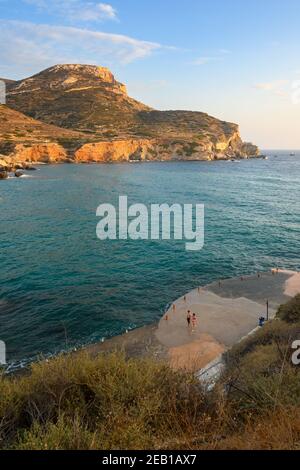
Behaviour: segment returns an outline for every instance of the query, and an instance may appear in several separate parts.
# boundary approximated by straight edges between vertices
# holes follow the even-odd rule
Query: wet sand
[[[295,295],[299,294],[300,288],[300,272],[284,271],[280,271],[284,273],[292,274],[287,280],[285,284],[285,295],[292,297],[297,296]]]
[[[125,334],[86,348],[92,355],[101,352],[122,351],[129,357],[154,357],[160,360],[167,360],[174,369],[184,369],[195,372],[213,361],[257,327],[259,316],[267,317],[267,300],[269,305],[269,319],[273,318],[279,305],[286,302],[300,291],[300,276],[297,272],[280,270],[272,272],[258,274],[215,282],[204,287],[195,289],[174,302],[157,325],[152,325],[137,329]],[[188,310],[196,314],[197,321],[194,327],[188,326],[186,318]]]

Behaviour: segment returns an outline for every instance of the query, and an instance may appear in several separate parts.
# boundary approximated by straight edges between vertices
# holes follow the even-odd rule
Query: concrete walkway
[[[267,315],[267,300],[269,304],[269,319],[273,318],[279,305],[286,302],[293,296],[300,292],[300,275],[292,271],[280,271],[274,270],[274,272],[262,273],[253,276],[231,279],[213,283],[203,288],[196,289],[177,300],[173,304],[160,321],[156,333],[156,337],[160,344],[167,349],[171,365],[175,368],[183,368],[194,371],[201,369],[214,360],[227,349],[231,347],[248,334],[257,326],[259,317]],[[197,315],[196,327],[188,326],[186,318],[188,310]]]

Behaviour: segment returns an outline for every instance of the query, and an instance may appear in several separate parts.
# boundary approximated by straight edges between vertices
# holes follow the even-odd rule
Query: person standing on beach
[[[193,331],[195,330],[197,321],[197,318],[195,313],[193,313],[192,318],[192,327]]]
[[[191,321],[191,314],[190,310],[188,310],[187,315],[187,321],[188,327],[190,327]]]

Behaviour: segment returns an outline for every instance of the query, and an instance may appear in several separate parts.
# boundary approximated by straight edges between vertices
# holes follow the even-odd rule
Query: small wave
[[[164,308],[160,309],[160,310],[163,315],[168,312],[168,311],[171,307],[172,304],[171,303],[167,303]]]
[[[48,362],[49,360],[59,356],[59,355],[63,355],[71,353],[77,351],[77,347],[71,347],[68,349],[63,348],[53,352],[52,353],[38,354],[22,359],[9,361],[4,368],[4,373],[8,375],[26,368],[30,368],[31,364],[38,363],[44,361]]]
[[[25,174],[20,175],[19,177],[17,177],[14,175],[9,175],[7,179],[13,179],[28,178],[33,178],[33,175]]]

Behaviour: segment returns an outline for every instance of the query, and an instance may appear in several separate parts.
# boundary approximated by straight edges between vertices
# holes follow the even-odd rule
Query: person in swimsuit
[[[187,315],[187,321],[188,327],[190,327],[191,321],[191,314],[190,310],[188,310]]]
[[[192,318],[192,324],[193,330],[195,329],[197,321],[197,318],[195,313],[193,313]]]

